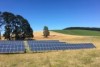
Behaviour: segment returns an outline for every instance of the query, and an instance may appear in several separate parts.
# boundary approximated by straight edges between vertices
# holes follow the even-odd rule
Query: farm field
[[[63,41],[67,43],[90,43],[90,42],[94,44],[97,47],[93,49],[89,49],[75,50],[71,50],[59,51],[55,51],[40,53],[34,53],[18,54],[0,54],[0,67],[100,67],[100,44],[99,46],[100,40],[100,36],[87,36],[75,35],[63,34],[51,31],[50,34],[51,35],[47,38],[43,38],[43,36],[41,35],[43,35],[41,31],[37,32],[34,32],[34,40],[58,40]]]

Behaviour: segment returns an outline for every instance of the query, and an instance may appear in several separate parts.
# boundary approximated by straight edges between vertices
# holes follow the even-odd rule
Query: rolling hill
[[[74,29],[79,30],[87,30],[96,31],[100,31],[100,28],[94,27],[69,27],[67,28],[62,29],[65,30],[76,30]]]
[[[52,31],[65,34],[76,35],[89,36],[100,36],[100,32],[98,31],[86,30],[72,29],[74,30],[52,30]]]

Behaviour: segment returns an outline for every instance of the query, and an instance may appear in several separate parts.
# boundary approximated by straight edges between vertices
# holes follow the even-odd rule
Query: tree
[[[43,35],[46,39],[50,34],[50,33],[47,26],[44,26],[43,33]]]
[[[2,17],[4,21],[3,21],[5,24],[5,37],[7,40],[11,40],[11,36],[9,35],[12,33],[13,23],[15,22],[13,22],[15,19],[15,15],[9,12],[3,12],[2,15]]]
[[[0,11],[0,29],[2,25],[1,13]],[[1,38],[1,29],[0,31],[0,40]]]
[[[0,28],[3,24],[5,26],[5,30],[4,35],[5,39],[11,40],[11,36],[14,35],[15,35],[15,39],[18,40],[28,38],[33,37],[33,31],[29,23],[26,19],[19,15],[14,15],[13,13],[7,12],[0,12],[0,19],[1,17],[3,21],[1,22],[0,20]]]
[[[29,38],[33,38],[34,37],[32,28],[31,27],[29,23],[28,24],[28,20],[23,18],[22,16],[18,15],[17,14],[17,18],[19,18],[21,22],[22,22],[20,28],[22,29],[20,29],[23,34],[23,38],[26,38],[24,37]]]

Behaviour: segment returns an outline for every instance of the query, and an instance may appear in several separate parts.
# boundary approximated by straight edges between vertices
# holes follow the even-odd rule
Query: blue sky
[[[48,26],[50,30],[51,29],[62,29],[66,27],[78,26],[81,27],[79,26],[88,27],[100,27],[100,0],[0,0],[0,11],[4,12],[5,11],[12,12],[12,13],[21,15],[26,18],[29,22],[34,31],[42,30],[44,26]]]

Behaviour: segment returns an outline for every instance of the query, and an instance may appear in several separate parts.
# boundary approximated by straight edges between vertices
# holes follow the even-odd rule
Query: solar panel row
[[[29,40],[31,41],[27,41],[29,46],[30,50],[34,52],[46,51],[57,50],[67,50],[71,49],[69,50],[76,49],[84,49],[91,48],[95,48],[95,46],[91,43],[85,43],[75,44],[71,44],[63,42],[59,42],[58,40],[45,40],[47,41],[43,40],[39,41],[35,41]],[[24,45],[24,42],[22,41],[0,41],[0,53],[24,53],[26,48]]]
[[[51,50],[49,51],[54,50],[62,50],[75,49],[84,49],[91,48],[95,48],[95,46],[91,43],[86,43],[76,44],[72,44],[61,42],[51,42],[53,43],[49,42],[41,42],[37,43],[30,41],[28,41],[30,49],[32,49],[30,50],[34,52],[35,51],[39,52],[37,51],[47,51]]]
[[[25,49],[23,41],[0,41],[0,53],[24,53]]]
[[[24,49],[25,48],[20,47],[20,48],[17,46],[13,46],[5,45],[7,46],[3,45],[5,46],[0,46],[1,47],[3,48],[0,48],[0,53],[23,53]],[[9,46],[9,47],[8,48],[8,46]]]

